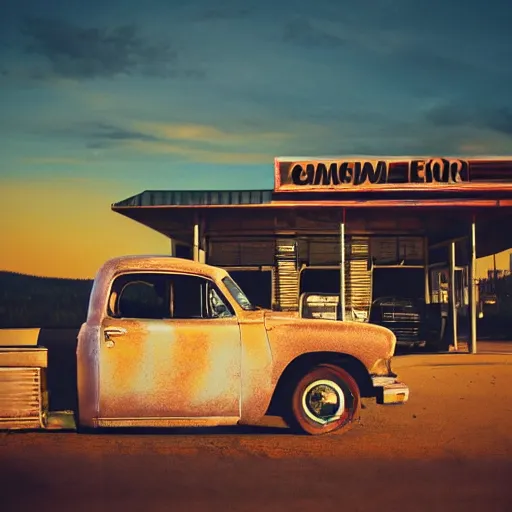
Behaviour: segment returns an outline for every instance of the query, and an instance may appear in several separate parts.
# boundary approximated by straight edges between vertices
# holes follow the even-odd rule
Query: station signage
[[[468,160],[452,158],[379,159],[345,159],[295,160],[278,158],[275,162],[275,191],[353,191],[375,189],[375,190],[418,189],[426,189],[434,187],[449,187],[470,183],[470,164]]]

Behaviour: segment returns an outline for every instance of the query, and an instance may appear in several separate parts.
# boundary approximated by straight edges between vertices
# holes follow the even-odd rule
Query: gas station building
[[[113,204],[112,209],[169,237],[171,254],[226,268],[256,305],[306,316],[329,316],[318,312],[334,303],[334,320],[372,322],[372,309],[378,301],[387,308],[381,319],[398,322],[395,331],[398,340],[407,343],[427,336],[456,351],[467,344],[469,352],[476,352],[477,292],[475,273],[476,259],[512,248],[512,171],[512,157],[375,157],[350,156],[323,158],[285,157],[275,159],[273,190],[194,191],[148,190]],[[414,316],[401,301],[413,297],[424,313]],[[428,316],[429,332],[421,331],[421,325]],[[414,317],[419,323],[409,322]]]

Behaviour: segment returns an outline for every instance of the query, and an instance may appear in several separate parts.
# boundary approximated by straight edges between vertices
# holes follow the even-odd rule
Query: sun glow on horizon
[[[170,249],[169,238],[111,211],[112,195],[116,201],[124,195],[103,190],[101,183],[75,182],[17,182],[11,181],[2,183],[3,200],[0,204],[0,228],[3,240],[3,250],[0,254],[0,269],[45,277],[93,278],[104,261],[113,257],[128,254],[144,254],[150,252],[168,254]]]
[[[0,204],[0,227],[4,249],[0,254],[0,270],[47,277],[90,279],[94,277],[99,267],[109,258],[130,254],[170,254],[170,243],[168,238],[138,223],[111,211],[110,203],[132,194],[127,189],[125,194],[104,183],[84,180],[26,182],[11,180],[2,180],[3,200]],[[477,260],[477,278],[484,278],[493,266],[493,256]],[[495,256],[497,269],[509,269],[510,249]]]

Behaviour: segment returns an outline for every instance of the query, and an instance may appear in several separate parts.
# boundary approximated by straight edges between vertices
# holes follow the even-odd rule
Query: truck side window
[[[228,303],[213,283],[206,279],[199,276],[183,275],[173,275],[171,279],[171,312],[172,318],[181,319],[229,317],[234,314]]]
[[[218,289],[213,282],[200,276],[166,273],[135,273],[122,275],[115,279],[109,300],[109,316],[117,318],[155,319],[190,319],[221,318],[234,316],[234,312],[229,303]]]
[[[163,319],[170,318],[169,295],[169,279],[166,275],[152,274],[129,274],[118,277],[115,281],[112,288],[112,296],[117,300],[110,300],[109,313],[112,317],[123,318],[154,319]]]
[[[183,275],[173,275],[171,279],[171,308],[172,318],[182,319],[203,318],[204,309],[203,304],[203,279],[197,276]]]

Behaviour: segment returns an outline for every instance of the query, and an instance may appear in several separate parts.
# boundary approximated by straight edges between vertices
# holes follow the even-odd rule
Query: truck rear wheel
[[[336,431],[349,430],[355,420],[359,418],[361,403],[360,393],[357,383],[349,373],[335,365],[323,364],[311,370],[299,380],[292,394],[290,415],[287,419],[290,427],[295,431],[311,435],[327,434]]]

